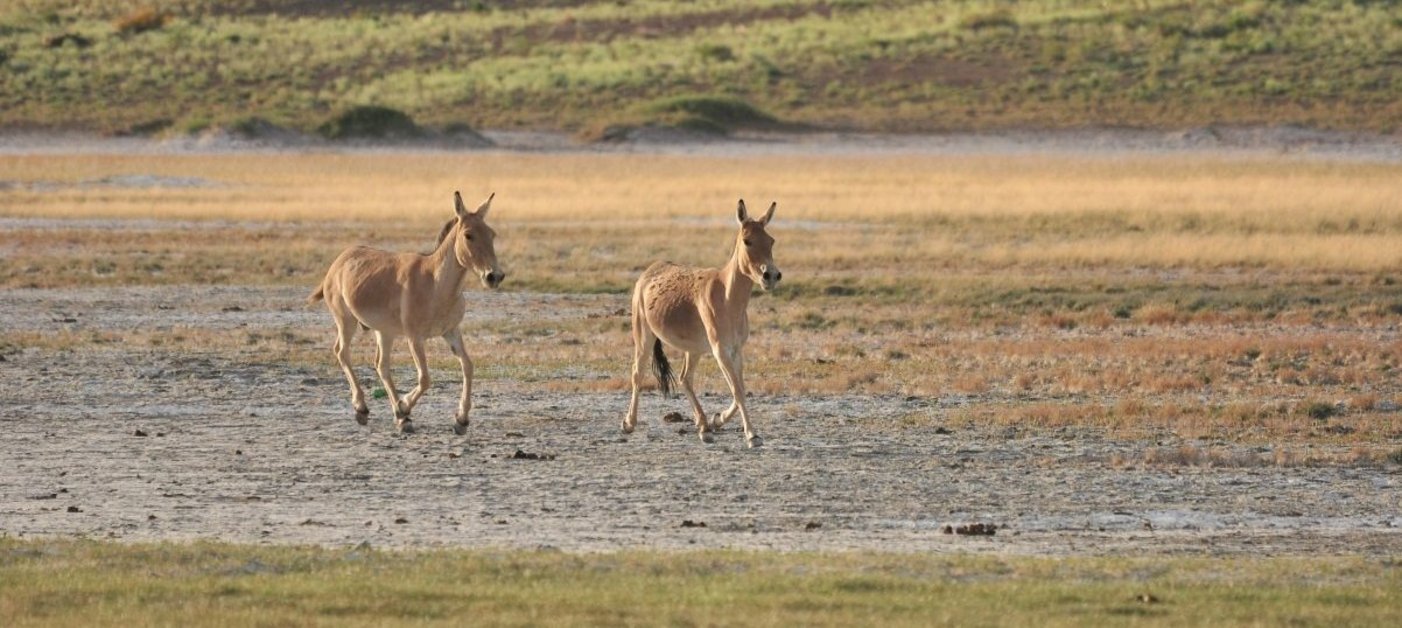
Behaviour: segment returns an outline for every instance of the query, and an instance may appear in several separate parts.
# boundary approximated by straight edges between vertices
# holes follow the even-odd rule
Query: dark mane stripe
[[[445,224],[441,230],[434,248],[436,250],[448,236],[452,229],[456,224],[460,218],[454,217]]]

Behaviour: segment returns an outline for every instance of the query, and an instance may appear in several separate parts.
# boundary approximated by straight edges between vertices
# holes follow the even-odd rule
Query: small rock
[[[679,412],[669,412],[662,417],[663,423],[679,423],[686,422],[687,419]]]
[[[552,454],[541,454],[524,452],[523,450],[517,449],[514,454],[510,456],[510,459],[527,460],[554,460],[555,456]]]
[[[157,516],[153,514],[149,514],[148,517],[148,521],[154,521],[158,519],[158,517]]]
[[[973,523],[971,524],[952,525],[946,524],[942,529],[943,534],[950,534],[976,536],[991,536],[996,535],[997,525],[989,523]]]
[[[504,436],[512,438],[522,438],[525,436],[522,432],[509,431],[504,434]]]
[[[65,510],[70,513],[80,513],[84,511],[77,506],[70,506]]]
[[[681,523],[680,527],[685,528],[704,528],[708,525],[703,521],[694,521],[687,519]]]
[[[148,436],[147,432],[144,431],[140,429],[136,429],[133,435],[137,437],[144,437]]]
[[[394,523],[399,524],[406,524],[408,523],[408,519],[403,517],[399,517],[394,520]]]
[[[805,530],[809,531],[819,529],[822,527],[822,523],[818,522],[808,522],[805,526]]]
[[[936,434],[943,435],[948,435],[954,433],[946,427],[940,426],[934,430]]]

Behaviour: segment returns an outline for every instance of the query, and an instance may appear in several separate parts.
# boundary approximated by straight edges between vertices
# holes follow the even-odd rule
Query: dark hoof
[[[747,444],[749,448],[754,449],[761,448],[763,445],[763,440],[757,435],[753,435],[747,439]]]
[[[356,411],[355,416],[355,420],[359,425],[364,426],[368,424],[369,418],[369,413],[368,409],[363,411]]]
[[[634,426],[629,425],[626,421],[622,423],[621,429],[622,433],[627,434],[631,434],[634,430]]]
[[[415,432],[412,422],[406,418],[397,422],[397,428],[400,433],[405,434],[411,434]]]
[[[700,432],[700,438],[703,443],[714,443],[714,437],[710,431]]]
[[[468,423],[454,423],[453,430],[456,435],[465,435],[467,431],[468,427]]]

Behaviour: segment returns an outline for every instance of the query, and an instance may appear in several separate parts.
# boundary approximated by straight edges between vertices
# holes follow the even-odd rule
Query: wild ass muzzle
[[[747,308],[755,283],[772,291],[783,276],[772,257],[774,240],[766,231],[778,203],[773,203],[761,219],[750,219],[743,200],[739,200],[737,212],[739,227],[731,259],[721,268],[692,268],[661,261],[651,264],[637,281],[632,298],[632,336],[635,351],[632,372],[632,394],[622,430],[630,434],[636,426],[640,390],[645,378],[643,373],[648,360],[652,360],[662,391],[667,394],[674,382],[663,345],[685,353],[680,376],[681,384],[692,407],[698,434],[703,442],[713,442],[712,433],[739,413],[748,446],[759,447],[763,442],[754,430],[746,408],[742,348],[749,335]],[[709,422],[693,388],[696,368],[702,355],[713,354],[733,396],[732,405]]]
[[[444,338],[462,366],[463,386],[454,426],[456,434],[464,434],[469,423],[473,366],[464,346],[460,326],[466,307],[462,292],[469,277],[476,276],[486,288],[497,288],[505,278],[497,263],[494,247],[495,232],[485,222],[494,194],[488,197],[475,211],[468,212],[458,191],[454,193],[455,215],[442,229],[435,250],[428,254],[395,253],[364,246],[348,247],[334,260],[320,286],[308,299],[309,304],[324,299],[338,329],[333,351],[351,389],[351,399],[357,422],[366,425],[369,413],[364,392],[350,366],[351,341],[361,328],[374,332],[377,343],[376,370],[383,383],[398,431],[412,433],[411,412],[431,383],[424,350],[425,339],[436,335]],[[401,399],[391,376],[390,357],[394,341],[401,336],[407,337],[418,378],[416,387]]]

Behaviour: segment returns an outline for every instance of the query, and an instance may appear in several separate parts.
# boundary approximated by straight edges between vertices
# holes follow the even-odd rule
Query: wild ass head
[[[484,286],[491,288],[497,288],[505,277],[505,273],[499,269],[494,248],[494,240],[495,232],[486,224],[485,219],[494,196],[494,192],[475,210],[470,212],[466,209],[460,193],[455,191],[454,198],[457,218],[445,232],[450,230],[454,239],[454,253],[457,261],[464,269],[470,269],[479,276]]]
[[[740,226],[736,244],[740,271],[767,291],[775,288],[782,277],[782,273],[773,260],[773,247],[775,240],[766,231],[766,227],[772,218],[778,203],[773,202],[762,218],[756,220],[749,217],[744,201],[741,199],[738,204],[737,217]]]

